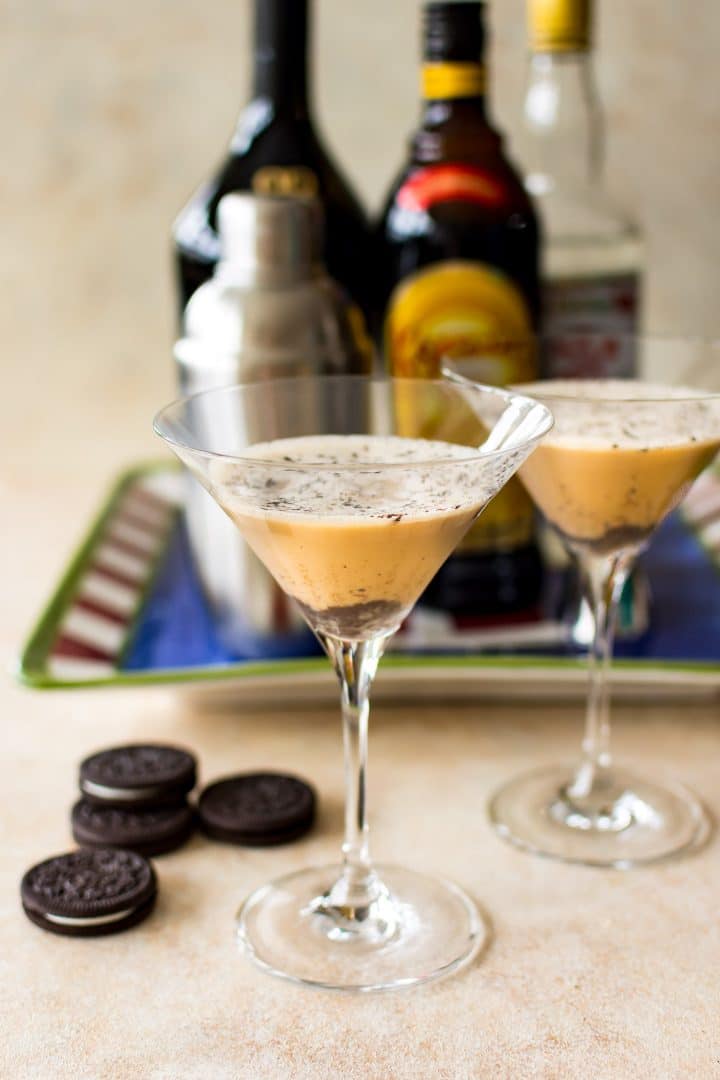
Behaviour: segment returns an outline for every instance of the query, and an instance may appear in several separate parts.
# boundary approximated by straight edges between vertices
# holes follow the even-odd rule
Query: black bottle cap
[[[466,62],[477,63],[483,52],[485,37],[483,21],[484,17],[484,3],[473,0],[434,0],[424,6],[424,60],[430,62]]]

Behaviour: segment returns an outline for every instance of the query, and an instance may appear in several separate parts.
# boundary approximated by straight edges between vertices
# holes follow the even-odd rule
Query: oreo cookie
[[[196,783],[196,758],[187,751],[170,745],[133,744],[102,750],[85,759],[80,766],[79,786],[82,796],[93,803],[112,806],[137,808],[181,803]]]
[[[304,781],[294,776],[265,772],[236,775],[215,782],[204,789],[198,803],[198,812],[201,828],[211,838],[240,845],[259,846],[282,844],[298,838],[310,829],[315,819],[316,799],[314,790]]]
[[[161,806],[143,809],[134,809],[100,805],[82,798],[72,807],[71,820],[73,837],[80,846],[97,848],[104,847],[129,849],[146,856],[161,855],[177,849],[188,840],[194,828],[195,818],[193,811],[186,801],[178,806]]]
[[[26,871],[21,883],[21,897],[23,908],[29,919],[44,929],[63,935],[85,937],[115,933],[135,925],[150,915],[155,902],[157,889],[155,872],[148,860],[135,852],[111,849],[85,849],[50,858]]]

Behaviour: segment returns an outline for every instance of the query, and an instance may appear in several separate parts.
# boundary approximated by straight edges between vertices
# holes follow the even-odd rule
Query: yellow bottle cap
[[[530,44],[533,51],[549,51],[554,52],[587,50],[590,46],[591,14],[591,0],[527,0],[527,9]]]

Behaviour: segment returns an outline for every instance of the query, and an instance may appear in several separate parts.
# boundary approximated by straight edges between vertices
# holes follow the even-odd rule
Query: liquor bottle
[[[636,374],[636,350],[632,336],[637,330],[643,248],[639,232],[616,208],[602,185],[603,124],[591,63],[591,0],[527,0],[530,51],[522,137],[519,142],[525,167],[525,183],[538,208],[544,227],[542,308],[544,341],[541,362],[544,375],[559,377],[621,377]]]
[[[477,2],[432,2],[424,7],[421,122],[411,139],[409,159],[392,188],[379,225],[378,244],[384,318],[384,350],[389,370],[396,375],[437,377],[445,364],[489,383],[507,384],[537,377],[534,337],[538,313],[538,228],[533,208],[520,178],[503,152],[503,140],[487,118],[485,92],[483,3]],[[458,615],[514,616],[535,606],[541,585],[541,564],[533,535],[533,507],[518,481],[511,481],[484,513],[463,544],[430,585],[422,602]]]
[[[179,215],[173,229],[177,260],[180,312],[181,316],[192,293],[210,277],[221,253],[217,227],[217,209],[220,199],[229,192],[250,190],[256,194],[319,197],[326,219],[324,259],[331,277],[340,283],[359,307],[365,308],[370,272],[370,243],[368,223],[360,204],[319,138],[312,115],[308,65],[310,26],[309,0],[254,0],[254,75],[252,99],[241,114],[227,157],[211,180],[202,185]]]

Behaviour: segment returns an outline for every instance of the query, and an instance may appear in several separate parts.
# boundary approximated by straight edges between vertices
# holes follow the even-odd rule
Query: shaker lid
[[[244,268],[284,274],[305,276],[321,259],[322,237],[322,209],[317,199],[258,195],[247,193],[231,193],[221,199],[218,206],[218,228],[221,245],[221,261],[228,270]]]

